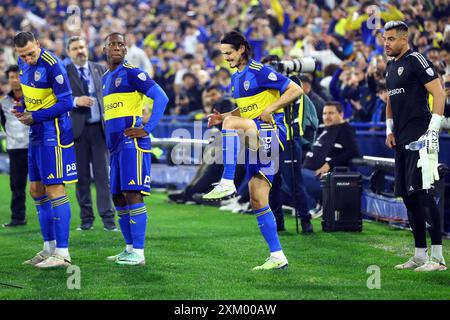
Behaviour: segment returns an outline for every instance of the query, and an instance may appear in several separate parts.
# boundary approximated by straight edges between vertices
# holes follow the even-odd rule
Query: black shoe
[[[301,223],[302,233],[305,234],[313,233],[313,226],[310,221],[311,220],[302,220]]]
[[[186,202],[187,200],[185,196],[185,195],[184,191],[179,192],[169,193],[168,196],[169,200],[170,200],[176,203],[181,204]]]
[[[114,231],[114,232],[118,231],[118,228],[113,224],[111,225],[107,224],[109,225],[104,225],[104,230],[107,231]]]
[[[93,225],[91,224],[82,224],[75,230],[82,231],[91,230],[93,229]]]
[[[2,227],[12,227],[23,226],[27,224],[27,221],[25,220],[20,221],[18,220],[12,220],[11,222],[2,224]]]

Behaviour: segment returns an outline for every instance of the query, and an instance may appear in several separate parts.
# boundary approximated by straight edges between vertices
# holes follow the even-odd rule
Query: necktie
[[[88,78],[84,67],[80,67],[82,68],[79,68],[80,74],[80,78],[82,82],[84,91],[86,92],[83,92],[87,95],[89,95],[89,78]]]

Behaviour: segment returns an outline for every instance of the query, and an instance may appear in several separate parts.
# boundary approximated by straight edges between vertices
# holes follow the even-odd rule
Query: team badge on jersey
[[[402,72],[403,74],[404,68],[403,67],[399,67],[398,70],[398,75],[401,76]]]
[[[63,84],[64,82],[64,77],[61,75],[59,75],[55,77],[55,80],[58,82],[56,83]]]
[[[268,79],[273,81],[277,81],[277,77],[275,73],[271,72],[268,76]]]
[[[427,74],[430,76],[434,76],[434,72],[432,68],[430,67],[427,69],[426,70]]]
[[[116,87],[120,86],[122,78],[121,80],[120,76],[118,79],[117,77],[115,81],[115,85]]]
[[[41,78],[41,73],[39,71],[35,71],[34,76],[34,80],[37,81]]]
[[[145,81],[146,80],[146,76],[145,73],[141,72],[143,73],[138,74],[138,76],[137,76],[140,80]]]
[[[247,91],[249,89],[250,85],[250,81],[246,80],[243,85],[245,90]]]

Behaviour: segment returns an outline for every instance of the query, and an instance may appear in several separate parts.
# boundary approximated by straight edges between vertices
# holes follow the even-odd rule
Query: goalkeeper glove
[[[428,153],[440,152],[439,151],[439,132],[443,116],[433,113],[429,125],[428,129],[419,139],[419,141],[423,141],[426,149]]]
[[[431,153],[427,153],[425,147],[418,151],[420,157],[417,163],[417,168],[421,168],[422,180],[422,189],[431,189],[431,184],[439,180],[438,163],[438,153],[436,152]]]

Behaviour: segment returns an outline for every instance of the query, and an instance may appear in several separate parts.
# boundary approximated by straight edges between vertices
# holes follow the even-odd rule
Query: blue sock
[[[55,235],[54,216],[52,207],[51,203],[46,195],[38,198],[34,198],[36,207],[38,214],[39,222],[42,236],[44,241],[51,241],[55,240]]]
[[[128,206],[121,207],[117,206],[116,205],[116,210],[119,217],[118,221],[121,229],[122,234],[126,244],[128,245],[132,245],[133,244],[133,240],[131,232],[130,217],[128,209]]]
[[[271,253],[282,250],[281,245],[279,241],[277,232],[276,221],[274,216],[269,206],[265,207],[254,211],[255,216],[256,215],[258,223],[259,228],[267,243],[269,247]]]
[[[235,174],[235,170],[240,146],[240,142],[237,130],[227,130],[223,129],[222,132],[222,144],[224,169],[222,177],[223,179],[234,180]]]
[[[67,195],[51,200],[51,205],[53,209],[54,214],[55,226],[56,244],[56,248],[68,248],[69,236],[70,225],[71,213],[70,203]]]
[[[129,209],[131,232],[133,243],[133,249],[144,249],[147,221],[147,213],[146,208],[144,203],[140,203],[136,204],[130,205],[128,207]]]

